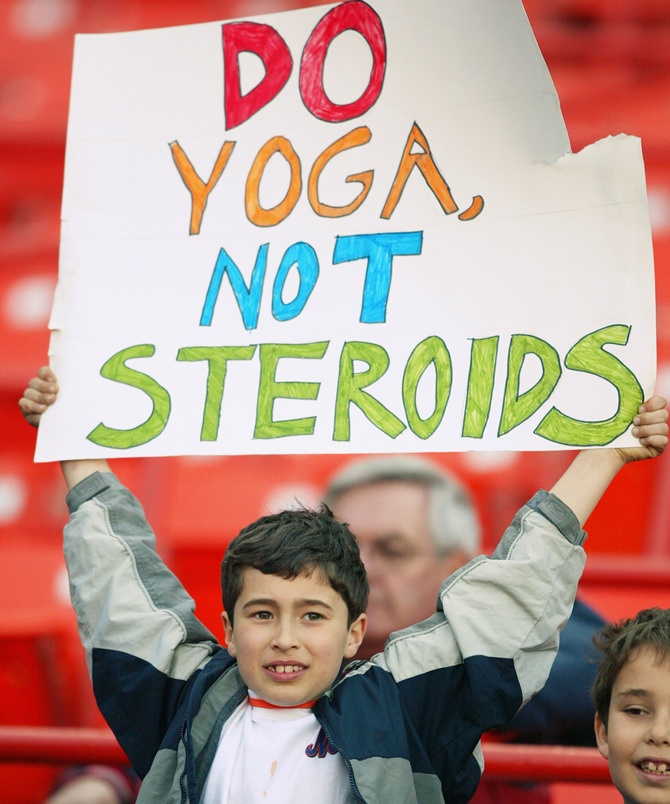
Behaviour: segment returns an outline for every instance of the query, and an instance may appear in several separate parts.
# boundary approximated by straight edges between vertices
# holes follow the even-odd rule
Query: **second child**
[[[635,617],[605,626],[595,643],[603,655],[594,683],[593,692],[596,706],[595,731],[599,750],[609,763],[611,777],[626,804],[668,804],[670,800],[670,609],[653,608],[640,611]]]

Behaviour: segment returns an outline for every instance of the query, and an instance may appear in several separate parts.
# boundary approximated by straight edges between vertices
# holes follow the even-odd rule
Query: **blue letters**
[[[273,285],[272,304],[272,314],[277,321],[285,321],[297,317],[302,311],[315,285],[319,275],[319,266],[318,259],[313,247],[303,242],[297,242],[287,249],[282,259]],[[283,302],[282,293],[289,272],[293,265],[297,266],[300,282],[299,289],[293,301],[287,304]]]
[[[248,288],[236,264],[224,249],[220,249],[207,293],[200,321],[200,326],[211,326],[214,308],[221,286],[223,275],[227,272],[240,310],[245,328],[251,330],[257,327],[262,290],[267,264],[267,253],[269,244],[263,244],[259,248],[249,287]]]
[[[394,256],[417,255],[421,253],[422,247],[423,231],[410,232],[363,234],[337,237],[333,258],[333,265],[364,258],[368,260],[360,319],[361,323],[386,323],[386,312],[392,273],[392,261]]]
[[[363,234],[336,237],[332,261],[334,265],[361,259],[367,259],[360,318],[362,323],[385,323],[392,276],[392,263],[395,256],[420,255],[422,250],[423,231]],[[257,329],[267,266],[269,243],[259,247],[248,286],[239,268],[224,248],[220,249],[211,277],[200,319],[200,326],[211,326],[224,275],[227,274],[246,330]],[[300,241],[290,246],[285,252],[277,270],[272,289],[272,315],[278,321],[288,321],[300,315],[313,291],[319,276],[319,262],[315,249],[307,243]],[[295,297],[289,303],[284,300],[283,293],[290,271],[295,266],[298,272],[299,284]]]

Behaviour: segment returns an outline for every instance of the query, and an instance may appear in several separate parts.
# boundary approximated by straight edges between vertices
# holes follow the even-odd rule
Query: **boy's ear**
[[[343,658],[348,659],[355,656],[363,640],[367,626],[367,615],[363,612],[349,627],[348,639]]]
[[[609,759],[609,751],[607,733],[607,729],[598,713],[596,713],[594,719],[594,728],[597,746],[600,753],[605,759]]]
[[[236,659],[236,651],[234,643],[233,627],[226,611],[223,611],[221,615],[224,629],[227,650],[232,657]]]

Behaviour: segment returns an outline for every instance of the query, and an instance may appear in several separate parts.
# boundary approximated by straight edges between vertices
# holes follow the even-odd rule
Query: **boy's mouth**
[[[285,673],[298,672],[304,669],[304,665],[294,664],[271,664],[266,666],[266,668],[274,672],[280,673]]]
[[[280,662],[276,663],[271,663],[264,666],[269,675],[276,680],[283,681],[290,681],[298,677],[307,669],[305,665],[299,663],[289,662]]]
[[[670,776],[670,761],[667,762],[663,761],[658,762],[650,760],[644,760],[637,765],[643,772],[663,776]]]

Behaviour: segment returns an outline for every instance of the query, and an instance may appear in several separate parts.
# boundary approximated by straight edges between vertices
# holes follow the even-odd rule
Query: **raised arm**
[[[56,376],[48,366],[43,366],[38,371],[37,376],[31,379],[18,404],[25,419],[31,426],[38,427],[43,413],[56,401],[59,389]],[[61,467],[68,489],[72,489],[79,482],[97,471],[104,472],[110,472],[111,470],[106,460],[102,459],[65,460],[61,462]]]
[[[164,740],[173,751],[179,743],[179,731],[168,728],[199,672],[220,649],[214,636],[196,619],[193,600],[156,552],[155,537],[138,499],[116,479],[105,459],[62,461],[62,470],[70,490],[66,498],[70,517],[64,529],[64,550],[70,582],[70,590],[98,706],[140,776],[147,773]],[[28,423],[37,427],[44,412],[57,401],[58,387],[53,371],[43,366],[29,384],[18,404]],[[227,653],[223,660],[233,663]]]
[[[550,491],[558,497],[572,509],[582,526],[584,524],[611,482],[622,467],[630,462],[657,457],[663,453],[668,443],[668,421],[667,400],[661,396],[654,396],[641,405],[633,422],[632,434],[640,441],[640,446],[625,448],[597,449],[582,450]]]

